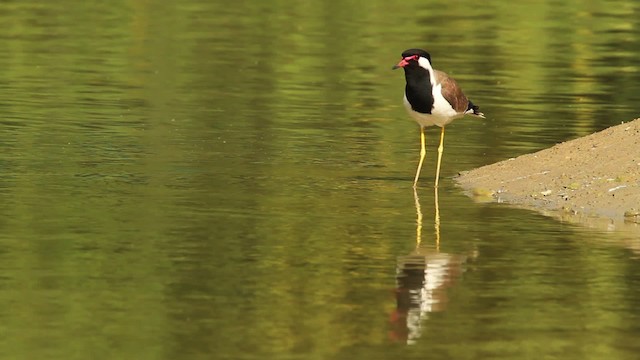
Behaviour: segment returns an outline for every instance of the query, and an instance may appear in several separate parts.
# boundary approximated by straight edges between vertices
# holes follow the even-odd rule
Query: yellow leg
[[[435,184],[436,189],[438,187],[440,170],[441,162],[444,146],[443,141],[444,143],[444,135],[445,129],[443,126],[441,129],[440,143],[438,149],[438,158],[436,171]]]
[[[413,188],[415,189],[416,188],[419,177],[425,156],[426,155],[425,140],[424,127],[420,126],[421,143],[420,158],[418,166],[414,180]]]
[[[436,187],[435,186],[434,190],[435,212],[434,225],[436,236],[436,250],[439,251],[440,239],[440,218],[439,207],[438,192],[438,188]]]
[[[422,222],[423,214],[422,216],[421,208],[416,188],[414,186],[414,199],[417,217],[416,222],[416,248],[419,248],[421,244]]]

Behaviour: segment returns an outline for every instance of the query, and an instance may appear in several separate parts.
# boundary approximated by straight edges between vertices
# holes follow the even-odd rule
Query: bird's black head
[[[418,66],[418,59],[421,57],[426,58],[430,63],[431,61],[430,55],[426,50],[419,49],[413,48],[415,49],[411,49],[405,50],[402,54],[402,60],[396,65],[392,68],[395,69],[407,66]]]
[[[409,57],[414,55],[418,55],[418,56],[427,58],[430,62],[431,60],[430,55],[427,51],[420,49],[408,49],[403,52],[401,56],[404,58]]]

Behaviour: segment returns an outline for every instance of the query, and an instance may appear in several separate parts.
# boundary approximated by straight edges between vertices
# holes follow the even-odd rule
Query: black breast
[[[429,71],[419,66],[405,66],[405,76],[406,80],[405,95],[413,110],[420,113],[431,114],[434,101],[432,93],[432,87],[430,81]]]

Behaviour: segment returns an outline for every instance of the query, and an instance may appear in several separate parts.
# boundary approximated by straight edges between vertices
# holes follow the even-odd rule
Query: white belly
[[[448,124],[456,118],[463,116],[465,114],[458,114],[440,94],[438,90],[438,96],[434,96],[434,105],[432,110],[432,114],[426,114],[417,112],[413,110],[405,95],[403,103],[410,116],[423,127],[436,125],[435,126],[443,127]]]

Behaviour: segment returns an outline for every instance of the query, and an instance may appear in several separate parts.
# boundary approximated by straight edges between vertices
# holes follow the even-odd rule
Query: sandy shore
[[[610,228],[636,228],[640,232],[640,118],[584,137],[558,144],[548,149],[499,162],[460,174],[456,180],[469,194],[482,201],[488,199],[539,210],[551,215],[586,224],[604,225]]]

